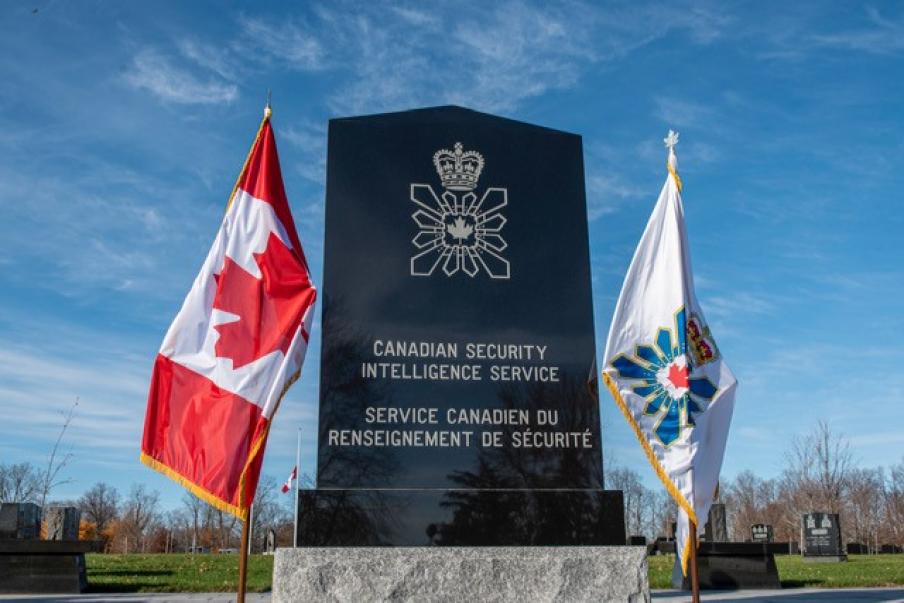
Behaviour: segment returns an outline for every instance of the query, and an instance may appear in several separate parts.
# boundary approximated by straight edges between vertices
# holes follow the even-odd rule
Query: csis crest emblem
[[[484,271],[491,279],[510,279],[510,263],[501,255],[508,245],[500,233],[507,221],[500,211],[507,205],[507,188],[489,187],[479,196],[476,191],[478,181],[485,164],[483,156],[474,150],[465,151],[461,142],[455,142],[453,150],[441,149],[433,155],[433,162],[443,189],[439,195],[430,184],[411,183],[410,188],[410,200],[418,207],[411,216],[419,229],[412,242],[416,250],[410,261],[410,276],[428,277],[440,270],[450,278],[460,272],[472,278]]]

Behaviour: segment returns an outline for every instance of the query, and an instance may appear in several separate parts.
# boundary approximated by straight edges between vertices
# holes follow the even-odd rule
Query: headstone
[[[274,553],[276,549],[276,531],[270,527],[267,532],[266,546],[266,550],[268,554]]]
[[[805,560],[814,561],[846,561],[846,555],[842,545],[840,519],[838,514],[814,512],[802,516],[803,545],[803,555]]]
[[[848,555],[857,554],[869,554],[869,548],[866,544],[853,542],[848,542],[846,545],[846,551]]]
[[[0,503],[0,539],[36,539],[40,537],[41,519],[41,509],[38,505],[31,503]]]
[[[712,503],[709,513],[707,521],[704,527],[704,540],[708,542],[728,542],[727,523],[724,503]]]
[[[98,552],[102,546],[101,542],[28,539],[0,539],[0,594],[76,594],[84,591],[87,586],[85,559],[85,552]]]
[[[697,558],[698,562],[698,582],[701,589],[780,589],[781,585],[773,553],[769,549],[769,544],[717,542],[702,542],[698,548]],[[673,571],[672,586],[686,590],[690,588],[688,577],[682,576],[681,571]]]
[[[892,544],[882,544],[879,553],[884,554],[898,554],[902,553],[902,547]]]
[[[44,516],[47,529],[46,538],[48,540],[73,541],[78,540],[81,514],[80,509],[73,507],[49,507],[45,509]]]
[[[754,542],[761,542],[772,543],[774,540],[774,533],[773,526],[768,524],[755,524],[751,526],[751,540]]]
[[[629,539],[629,544],[637,546],[647,546],[647,538],[642,535],[632,535]]]
[[[452,106],[330,121],[327,161],[317,488],[299,493],[297,540],[304,550],[276,549],[273,601],[324,599],[511,600],[536,597],[550,589],[566,600],[639,600],[648,594],[645,546],[626,547],[622,492],[604,490],[598,400],[587,378],[597,376],[581,137]]]
[[[582,147],[580,136],[453,107],[330,120],[327,169],[317,488],[299,496],[299,543],[303,546],[372,545],[420,546],[625,544],[621,493],[603,490],[598,402],[588,389],[588,375],[595,373],[595,349]]]

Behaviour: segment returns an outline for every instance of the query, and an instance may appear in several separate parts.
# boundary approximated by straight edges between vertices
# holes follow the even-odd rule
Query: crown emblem
[[[477,181],[484,166],[484,160],[481,154],[475,151],[464,151],[461,142],[455,142],[453,151],[446,149],[441,149],[434,154],[433,161],[444,188],[454,191],[470,191],[477,187]]]

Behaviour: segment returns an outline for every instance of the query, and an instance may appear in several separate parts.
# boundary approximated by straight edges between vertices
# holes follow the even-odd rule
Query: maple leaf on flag
[[[305,311],[313,301],[314,294],[305,265],[275,234],[271,233],[264,252],[253,254],[262,276],[258,278],[248,272],[230,258],[226,258],[222,271],[214,276],[217,288],[213,303],[215,309],[238,315],[238,320],[213,326],[220,336],[215,345],[216,356],[233,360],[233,370],[243,366],[276,350],[286,353]]]

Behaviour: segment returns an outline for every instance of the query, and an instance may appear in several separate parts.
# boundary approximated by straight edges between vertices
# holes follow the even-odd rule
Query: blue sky
[[[274,4],[35,2],[0,7],[0,414],[0,462],[44,462],[68,405],[78,396],[81,402],[66,442],[76,456],[56,497],[74,496],[101,478],[124,490],[138,480],[160,490],[166,505],[177,505],[182,490],[137,462],[151,361],[211,242],[228,196],[260,118],[268,87],[273,91],[274,121],[289,197],[316,282],[321,277],[326,123],[332,117],[453,103],[582,134],[584,138],[598,347],[603,343],[624,272],[665,176],[662,137],[671,126],[682,133],[678,150],[698,293],[723,353],[741,381],[723,475],[750,469],[766,477],[779,473],[789,441],[823,418],[848,435],[863,466],[888,465],[904,454],[904,302],[904,136],[904,12],[899,4],[815,3],[637,3],[323,3],[289,7]],[[303,376],[280,407],[263,470],[282,481],[294,462],[296,427],[306,433],[302,470],[313,467],[319,346],[317,327]],[[601,399],[606,463],[634,467],[654,486],[654,478],[612,400]]]

